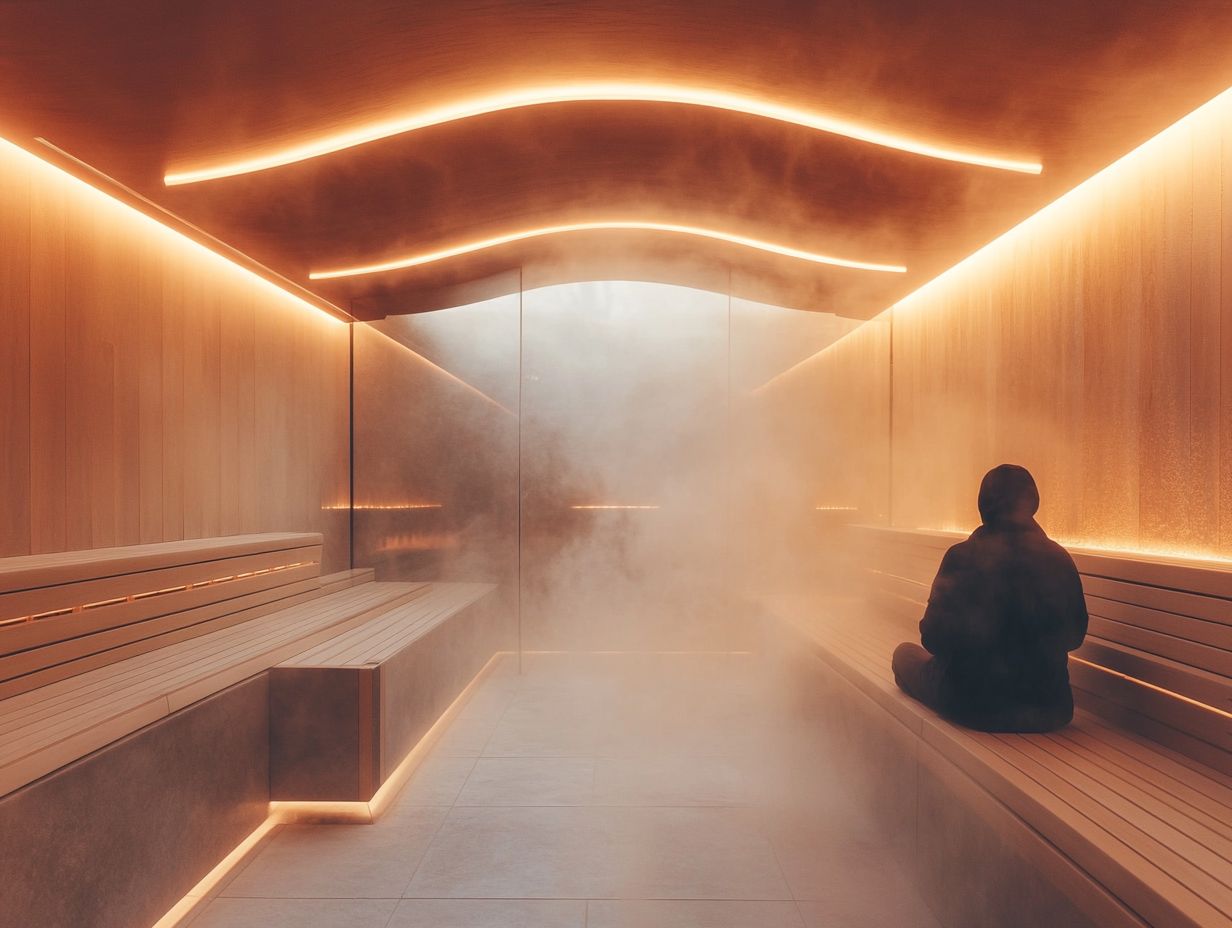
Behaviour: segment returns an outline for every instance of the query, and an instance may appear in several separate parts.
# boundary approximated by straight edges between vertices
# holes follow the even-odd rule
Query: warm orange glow
[[[0,627],[48,619],[114,605],[124,604],[173,593],[184,592],[209,586],[213,586],[301,567],[315,566],[319,562],[307,561],[269,567],[238,574],[198,581],[178,586],[130,594],[124,596],[101,601],[76,605],[31,615],[8,619],[0,621]]]
[[[510,652],[496,652],[406,756],[368,802],[300,802],[274,801],[269,803],[269,816],[162,917],[152,928],[174,928],[184,922],[223,880],[253,852],[277,826],[297,822],[315,822],[368,824],[380,817],[407,782],[446,727],[457,715],[478,686],[489,675],[496,664],[508,656]]]
[[[1125,541],[1123,547],[1116,544],[1054,534],[1053,539],[1072,552],[1133,559],[1151,558],[1189,562],[1204,562],[1211,565],[1214,569],[1225,570],[1232,564],[1232,557],[1210,549],[1196,548],[1178,544],[1155,543],[1143,545],[1133,541]],[[923,528],[916,531],[955,536],[955,540],[968,535],[975,529],[975,523],[968,527],[951,524],[941,528]]]
[[[830,256],[701,227],[645,221],[605,220],[533,228],[464,244],[437,251],[401,257],[366,265],[310,273],[310,279],[317,280],[357,276],[415,267],[504,245],[541,237],[587,231],[647,231],[689,235],[723,242],[765,252],[815,263],[873,272],[903,273],[907,270],[904,266],[873,263]]]
[[[894,304],[887,312],[900,312],[910,309],[959,275],[980,273],[978,269],[990,262],[996,262],[1007,271],[1016,257],[1013,248],[1023,238],[1037,233],[1049,223],[1063,223],[1075,211],[1085,211],[1089,206],[1086,198],[1093,197],[1113,184],[1124,181],[1129,171],[1148,153],[1160,149],[1179,135],[1189,131],[1197,124],[1222,107],[1232,106],[1232,88],[1220,94],[1064,194],[1057,199]]]
[[[814,506],[815,511],[851,512],[857,512],[859,507],[840,506]]]
[[[160,248],[179,249],[193,260],[204,262],[208,271],[237,276],[246,283],[336,325],[349,318],[342,310],[303,290],[303,296],[292,291],[295,285],[209,235],[170,214],[94,169],[45,142],[49,156],[61,160],[68,168],[44,159],[0,137],[0,158],[14,158],[36,173],[38,182],[52,185],[74,199],[89,201],[85,205],[101,207],[109,212],[105,220],[113,235],[136,226],[143,237],[154,236]],[[0,163],[0,172],[8,171],[8,167]],[[319,306],[304,297],[318,300]]]
[[[270,815],[247,837],[222,860],[161,918],[151,928],[175,928],[199,906],[228,874],[262,843],[267,836],[282,822],[274,815]]]
[[[653,83],[621,82],[583,82],[534,86],[502,91],[407,113],[385,120],[365,124],[252,156],[168,172],[163,179],[169,187],[256,172],[303,161],[427,127],[513,109],[554,104],[584,102],[638,102],[694,106],[769,119],[925,157],[1014,172],[1039,174],[1043,168],[1038,162],[952,148],[821,113],[750,96],[713,89]]]
[[[574,505],[569,508],[573,510],[657,510],[661,507],[657,505],[630,505],[608,504],[589,504],[587,505]]]
[[[376,822],[410,780],[413,773],[431,750],[444,730],[457,716],[462,708],[499,662],[510,656],[510,652],[496,652],[402,760],[369,801],[275,801],[270,803],[271,815],[284,822],[353,823],[363,824]]]
[[[391,553],[456,549],[461,543],[461,535],[456,532],[413,532],[386,536],[376,550],[380,553]]]
[[[438,510],[444,508],[441,503],[399,503],[397,504],[356,504],[352,506],[345,504],[333,505],[321,507],[325,510],[343,510],[384,511],[425,510]]]

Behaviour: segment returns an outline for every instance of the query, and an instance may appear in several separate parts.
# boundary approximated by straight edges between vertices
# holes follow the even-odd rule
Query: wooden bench
[[[1189,756],[1232,776],[1232,564],[1154,557],[1137,558],[1086,549],[1070,550],[1081,575],[1091,620],[1087,640],[1070,663],[1077,704]],[[944,550],[962,538],[955,534],[861,527],[854,529],[862,559],[867,566],[868,592],[881,611],[917,623]]]
[[[370,569],[319,577],[321,535],[278,533],[0,560],[0,843],[0,924],[127,926],[153,923],[269,813],[269,668],[413,600],[429,589],[425,583],[374,583]]]
[[[493,607],[493,583],[432,583],[422,595],[346,633],[336,636],[273,667],[270,677],[271,719],[271,797],[276,800],[368,801],[496,650],[505,645]]]
[[[322,540],[320,534],[267,534],[208,539],[0,559],[0,699],[245,620],[318,595]]]
[[[1092,636],[1072,663],[1078,711],[1072,726],[1051,735],[990,735],[958,729],[900,693],[894,685],[889,658],[898,641],[918,639],[917,623],[940,557],[958,536],[859,528],[860,546],[869,573],[868,596],[827,602],[781,597],[768,601],[769,610],[843,681],[847,689],[830,694],[847,701],[860,721],[839,723],[848,753],[862,758],[886,828],[909,832],[911,864],[919,870],[920,884],[946,923],[1202,926],[1232,926],[1232,777],[1228,773],[1229,717],[1222,714],[1232,682],[1218,672],[1220,656],[1192,646],[1199,635],[1205,647],[1220,650],[1228,624],[1229,573],[1222,567],[1075,552],[1092,612]]]

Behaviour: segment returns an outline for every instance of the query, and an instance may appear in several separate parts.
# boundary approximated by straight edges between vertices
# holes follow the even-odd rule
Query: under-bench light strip
[[[298,822],[316,822],[368,824],[379,818],[409,781],[412,775],[445,728],[453,721],[474,692],[500,662],[509,656],[511,652],[496,652],[408,753],[368,802],[271,801],[267,818],[162,917],[151,928],[176,928],[194,913],[232,872],[243,863],[277,826]]]
[[[239,581],[301,567],[317,566],[318,561],[305,561],[259,569],[230,575],[187,583],[182,585],[131,594],[90,603],[78,604],[54,610],[8,619],[0,620],[0,627],[22,624],[81,613],[99,608],[136,602],[151,598]]]
[[[412,268],[505,245],[538,238],[578,232],[609,231],[643,231],[678,234],[703,238],[813,263],[866,271],[889,273],[905,273],[906,266],[867,262],[821,254],[726,232],[695,226],[648,221],[616,220],[600,220],[586,222],[538,227],[466,243],[436,251],[404,256],[370,264],[312,272],[309,279],[322,280],[359,276]]]
[[[260,154],[208,163],[198,167],[166,172],[164,181],[169,187],[258,172],[303,161],[433,126],[515,109],[565,103],[632,102],[700,107],[762,118],[930,158],[1019,173],[1040,174],[1043,165],[1036,161],[959,149],[876,128],[816,111],[799,108],[752,96],[708,88],[660,83],[607,81],[538,85],[506,90],[403,113],[398,116],[328,133],[296,144],[273,148]]]

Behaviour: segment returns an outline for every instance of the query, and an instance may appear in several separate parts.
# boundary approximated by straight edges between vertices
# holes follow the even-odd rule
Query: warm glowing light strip
[[[415,510],[429,510],[442,509],[443,505],[439,503],[423,503],[421,504],[357,504],[353,506],[344,505],[334,505],[322,507],[323,509],[332,511],[341,510],[392,511]]]
[[[280,275],[245,254],[156,204],[102,172],[41,138],[35,140],[45,149],[36,154],[0,137],[0,154],[9,153],[25,159],[38,170],[48,173],[57,182],[107,205],[128,220],[134,219],[180,247],[186,247],[197,257],[210,261],[265,291],[302,309],[307,309],[335,324],[351,320],[351,316],[330,302]]]
[[[408,753],[369,801],[274,801],[270,803],[271,812],[285,822],[371,823],[377,820],[406,785],[421,762],[435,745],[444,729],[453,721],[478,687],[485,681],[497,664],[509,656],[511,652],[500,651],[495,653]]]
[[[581,82],[533,86],[498,92],[430,108],[320,136],[310,140],[250,157],[165,173],[165,185],[174,186],[251,173],[287,165],[432,126],[513,109],[564,103],[597,102],[637,102],[695,106],[769,119],[925,157],[1014,172],[1039,175],[1043,167],[1037,162],[963,150],[928,142],[821,113],[742,94],[704,88],[655,83],[625,82]]]
[[[1232,563],[1232,557],[1211,550],[1187,548],[1179,545],[1138,545],[1132,548],[1121,548],[1104,545],[1085,539],[1058,535],[1053,539],[1072,553],[1133,559],[1153,558],[1176,562],[1181,566],[1186,566],[1226,571]],[[914,530],[938,535],[953,536],[956,541],[964,538],[972,532],[978,523],[974,523],[968,526],[948,525],[938,528],[923,528]]]
[[[225,857],[161,918],[151,928],[174,928],[192,913],[216,889],[223,879],[243,861],[253,850],[257,848],[272,831],[283,822],[272,814],[266,819]]]
[[[659,510],[661,507],[657,505],[622,505],[609,504],[605,505],[577,505],[569,506],[573,510]]]
[[[221,882],[247,858],[277,826],[298,822],[358,823],[365,824],[375,821],[406,784],[426,753],[439,738],[441,732],[457,715],[478,686],[491,672],[495,665],[511,654],[503,651],[495,653],[425,734],[368,802],[271,801],[268,817],[162,917],[152,928],[177,928],[219,886]]]
[[[983,246],[880,313],[844,335],[827,347],[783,372],[752,392],[756,395],[783,377],[805,364],[820,357],[845,340],[853,337],[867,325],[877,322],[883,323],[897,312],[908,311],[913,301],[919,300],[965,270],[972,268],[979,260],[991,260],[999,251],[1010,248],[1016,240],[1031,233],[1035,228],[1098,187],[1102,183],[1107,183],[1110,176],[1128,170],[1137,160],[1154,147],[1163,145],[1172,136],[1185,131],[1210,112],[1222,106],[1232,105],[1232,88],[1223,92],[1065,193],[1037,212]]]
[[[814,506],[815,511],[857,512],[859,507],[833,506]]]
[[[31,615],[0,621],[0,626],[39,621],[119,604],[125,604],[173,593],[189,591],[209,586],[213,586],[301,567],[315,566],[318,562],[314,561],[306,561],[264,568],[233,575],[197,581],[178,586],[131,594],[111,599],[67,607]]]
[[[1099,664],[1071,655],[1070,660],[1124,680],[1229,719],[1232,719],[1232,713],[1168,689]]]
[[[898,312],[908,309],[910,305],[981,260],[989,260],[1057,215],[1062,210],[1079,202],[1081,197],[1109,181],[1110,177],[1127,170],[1148,152],[1166,144],[1169,139],[1188,130],[1203,117],[1220,108],[1232,106],[1232,88],[1221,93],[1065,193],[1038,211],[897,302],[885,312]]]
[[[587,231],[646,231],[681,234],[704,238],[814,263],[874,272],[905,273],[906,266],[865,262],[825,255],[738,235],[700,227],[658,222],[613,220],[587,222],[540,227],[480,240],[437,251],[391,259],[387,261],[347,268],[310,272],[309,279],[320,280],[365,275],[415,267],[504,245],[546,236]]]

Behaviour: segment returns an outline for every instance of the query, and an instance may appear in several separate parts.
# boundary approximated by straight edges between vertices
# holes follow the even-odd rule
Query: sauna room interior
[[[935,0],[594,0],[83,2],[0,3],[0,928],[1232,928],[1232,5],[1224,0]],[[1057,659],[1074,697],[1073,721],[1048,731],[976,730],[905,695],[890,659],[919,629],[947,551],[982,526],[976,497],[985,473],[1005,462],[1028,468],[1039,489],[1038,527],[1061,547],[1088,620],[1080,646]]]

